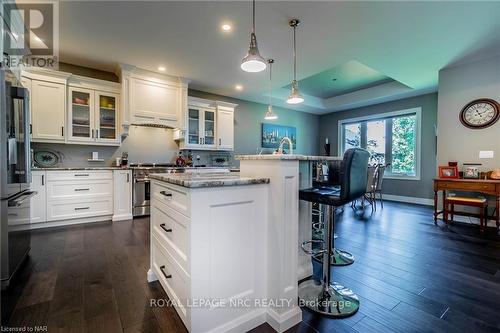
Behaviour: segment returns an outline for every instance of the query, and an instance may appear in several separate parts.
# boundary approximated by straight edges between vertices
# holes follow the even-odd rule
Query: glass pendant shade
[[[241,65],[241,70],[248,72],[259,72],[265,70],[267,66],[265,59],[260,55],[257,44],[255,33],[251,32],[251,37],[250,46],[247,55],[243,59]]]
[[[274,120],[278,118],[278,117],[273,111],[272,105],[268,105],[268,109],[265,115],[265,120]]]
[[[298,82],[295,80],[292,81],[291,93],[287,100],[287,103],[290,104],[298,104],[303,102],[304,100],[298,89]]]

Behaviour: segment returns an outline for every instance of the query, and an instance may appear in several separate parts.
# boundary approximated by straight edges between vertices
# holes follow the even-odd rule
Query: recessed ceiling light
[[[222,31],[227,32],[231,31],[232,30],[232,26],[230,24],[226,23],[224,25],[223,23],[221,27]]]
[[[163,66],[159,66],[158,69],[159,71],[164,72],[166,69],[167,68]]]
[[[239,91],[243,90],[243,86],[239,84],[237,84],[236,86],[235,84],[235,89]]]

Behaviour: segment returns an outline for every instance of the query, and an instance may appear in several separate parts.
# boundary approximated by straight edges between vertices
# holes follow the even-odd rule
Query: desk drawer
[[[171,208],[189,217],[190,216],[189,205],[189,199],[188,195],[186,191],[180,187],[176,186],[171,186],[159,181],[152,181],[152,187],[151,194],[152,200],[156,200],[160,202],[165,204]]]
[[[71,181],[52,181],[47,183],[47,189],[48,201],[62,200],[76,198],[85,198],[99,196],[113,196],[113,184],[112,180],[73,180]]]
[[[53,181],[76,180],[104,180],[102,179],[113,180],[113,174],[111,170],[83,170],[79,171],[47,171],[47,182]]]
[[[175,262],[170,255],[159,243],[155,236],[152,236],[152,245],[151,252],[152,258],[152,268],[162,286],[168,295],[170,299],[174,301],[176,310],[186,325],[187,313],[188,309],[187,304],[187,300],[189,296],[189,278]]]
[[[188,268],[189,234],[189,219],[185,216],[162,203],[156,200],[154,200],[151,209],[151,223],[152,233],[156,236],[163,246],[169,250],[174,258],[178,261],[185,271],[189,272]]]
[[[438,186],[442,189],[447,189],[459,191],[475,191],[479,192],[483,191],[488,192],[495,192],[496,184],[491,183],[469,182],[454,182],[440,181]]]

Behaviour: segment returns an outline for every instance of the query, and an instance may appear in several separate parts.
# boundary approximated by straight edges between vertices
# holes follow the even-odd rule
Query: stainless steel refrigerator
[[[3,290],[15,279],[15,273],[29,253],[31,238],[29,228],[20,228],[18,225],[29,224],[30,218],[30,198],[37,193],[30,190],[31,174],[31,165],[29,105],[29,94],[27,89],[23,88],[17,77],[7,70],[0,69],[0,179],[1,253],[1,281]]]

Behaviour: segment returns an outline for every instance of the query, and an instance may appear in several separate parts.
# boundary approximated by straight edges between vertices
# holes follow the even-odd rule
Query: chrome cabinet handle
[[[99,131],[100,130],[96,129],[96,139],[99,138]]]
[[[87,174],[76,174],[73,176],[78,177],[87,177],[91,175]]]
[[[61,129],[61,136],[64,136],[64,126],[62,126]]]
[[[165,265],[161,265],[163,266],[160,266],[160,269],[162,273],[165,277],[167,279],[172,278],[172,275],[171,274],[167,274],[165,271]]]
[[[127,178],[126,182],[129,183],[130,181],[129,176],[129,172],[128,174],[127,172],[126,177],[127,175],[126,180]]]
[[[74,211],[83,210],[87,210],[91,208],[89,207],[78,207],[74,209],[76,210]]]
[[[44,186],[44,175],[42,175],[41,180],[41,185]]]
[[[168,197],[172,197],[172,193],[168,193],[165,191],[160,191],[160,195],[161,194],[164,196]]]
[[[88,191],[91,189],[87,188],[83,188],[79,189],[74,189],[74,191]]]
[[[221,144],[221,138],[219,138],[219,147]]]
[[[165,226],[167,225],[164,223],[162,224],[160,224],[160,226],[164,231],[168,233],[168,232],[172,232],[174,230],[170,229],[167,229]]]

